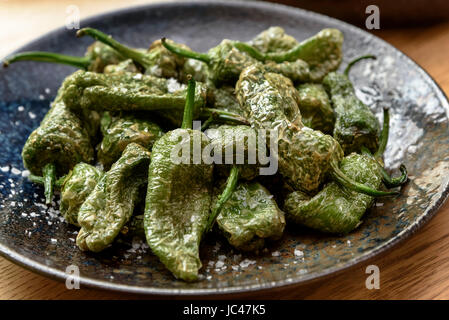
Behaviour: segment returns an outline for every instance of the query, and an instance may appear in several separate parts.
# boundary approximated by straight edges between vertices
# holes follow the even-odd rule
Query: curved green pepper
[[[78,163],[65,178],[61,190],[61,196],[60,211],[68,223],[78,226],[78,214],[81,206],[89,195],[93,190],[103,174],[102,171],[91,165],[84,163]]]
[[[303,124],[306,126],[315,130],[319,130],[327,134],[332,134],[334,126],[335,116],[327,94],[322,85],[320,84],[307,83],[297,87],[299,94],[299,101],[298,106],[300,110]]]
[[[170,43],[168,43],[163,37],[162,42],[167,49],[181,56],[202,61],[208,65],[208,78],[215,86],[228,85],[234,85],[243,69],[254,64],[258,64],[257,60],[253,58],[245,52],[240,50],[240,46],[245,44],[227,39],[223,40],[219,45],[210,49],[207,54],[195,52]],[[278,65],[270,63],[266,66],[274,72],[286,73],[286,76],[290,76],[299,81],[307,81],[309,78],[309,70],[306,63],[299,61],[287,62]]]
[[[331,98],[335,116],[336,117],[333,135],[335,139],[339,142],[346,154],[353,152],[360,152],[362,146],[366,147],[372,152],[378,149],[380,126],[378,120],[369,107],[365,105],[362,101],[357,98],[353,85],[346,74],[342,74],[335,72],[331,72],[323,79],[323,85]]]
[[[276,240],[281,237],[285,226],[285,221],[284,214],[278,207],[272,195],[258,182],[246,182],[238,184],[230,197],[221,209],[221,211],[216,220],[218,227],[232,246],[243,251],[252,251],[260,249],[264,247],[265,239]]]
[[[295,191],[287,196],[284,205],[284,210],[288,213],[287,217],[296,222],[317,230],[324,232],[340,234],[346,234],[353,230],[361,223],[361,219],[366,210],[373,204],[374,199],[372,196],[355,191],[347,188],[345,182],[337,179],[337,182],[330,182],[319,192],[315,196],[311,197],[299,191]],[[343,174],[354,181],[377,190],[381,185],[383,177],[382,171],[378,162],[385,148],[381,146],[375,156],[367,153],[361,154],[352,153],[344,158],[340,165],[340,169]],[[389,117],[386,110],[384,113],[384,129],[382,133],[382,141],[384,147],[388,138],[388,127]],[[407,179],[406,174],[403,170],[403,176],[395,186],[405,182]]]
[[[77,31],[77,36],[80,37],[88,35],[109,46],[118,52],[124,57],[131,59],[140,67],[143,68],[145,74],[167,78],[180,78],[182,68],[185,62],[184,58],[174,54],[169,51],[162,45],[160,40],[154,41],[150,46],[147,52],[140,50],[131,48],[124,45],[115,40],[111,37],[98,30],[91,28],[84,28]],[[176,44],[186,49],[189,49],[186,45]],[[175,43],[171,40],[166,40],[172,43]]]
[[[122,111],[152,111],[173,109],[182,110],[185,103],[185,97],[186,89],[180,87],[173,90],[171,82],[165,79],[147,75],[129,73],[117,74],[103,74],[87,72],[79,70],[70,76],[65,80],[63,85],[65,89],[62,97],[67,106],[74,110],[86,109],[93,110]],[[197,114],[206,101],[206,89],[203,84],[199,84],[195,93],[195,113]]]
[[[268,53],[283,52],[292,49],[298,45],[298,41],[293,37],[285,33],[284,29],[277,26],[268,28],[259,34],[248,43],[252,46],[263,53]]]
[[[221,125],[216,128],[205,131],[205,134],[209,137],[210,141],[209,145],[206,150],[213,156],[213,161],[217,174],[221,177],[227,177],[231,167],[235,166],[239,168],[239,172],[240,177],[246,180],[251,180],[259,175],[259,168],[261,164],[258,161],[258,152],[260,141],[258,141],[257,131],[248,126],[242,125]],[[226,156],[227,152],[232,152],[231,157]],[[263,148],[265,148],[265,141],[263,141]]]
[[[91,193],[80,207],[78,215],[78,223],[82,227],[77,237],[76,242],[79,248],[84,251],[89,250],[95,252],[101,251],[110,245],[123,227],[131,218],[136,201],[139,194],[139,188],[145,184],[147,180],[147,169],[150,162],[150,152],[143,147],[134,143],[132,143],[127,146],[119,160],[112,165],[111,169],[102,176]]]
[[[303,126],[297,104],[298,94],[290,80],[278,74],[269,73],[260,66],[255,65],[244,69],[236,86],[237,97],[245,112],[247,118],[255,128],[271,129],[277,131],[277,137],[278,151],[279,171],[284,178],[294,189],[312,193],[317,191],[320,185],[326,178],[331,176],[335,179],[344,180],[346,185],[360,192],[378,195],[390,195],[390,193],[380,192],[351,180],[339,171],[338,165],[343,156],[343,151],[336,140],[330,136]]]
[[[314,82],[320,82],[328,73],[337,69],[342,61],[342,54],[343,34],[338,29],[324,29],[315,35],[303,41],[287,51],[281,52],[274,52],[262,53],[253,46],[243,43],[237,43],[235,44],[240,50],[245,52],[255,59],[262,62],[273,61],[277,63],[288,62],[292,62],[300,59],[306,62],[309,67],[309,79]]]
[[[168,132],[154,144],[152,152],[152,159],[149,169],[144,223],[147,242],[152,250],[172,273],[178,278],[188,281],[196,280],[198,276],[198,271],[201,267],[201,261],[199,257],[199,244],[205,230],[210,208],[211,199],[210,192],[212,187],[213,169],[213,164],[205,164],[201,161],[195,162],[194,153],[201,152],[208,142],[207,135],[197,130],[192,130],[193,108],[193,99],[195,88],[194,81],[189,80],[188,95],[184,116],[182,128]],[[178,163],[172,159],[173,154],[185,148],[191,155],[185,155],[188,163]],[[198,144],[196,148],[194,139]]]
[[[53,194],[52,190],[57,177],[65,174],[74,167],[77,163],[82,162],[91,163],[94,158],[94,151],[91,144],[91,139],[83,121],[76,115],[66,107],[61,98],[61,94],[62,90],[60,88],[58,95],[38,128],[33,131],[28,138],[22,150],[22,157],[24,165],[32,174],[39,176],[43,175],[45,180],[46,198],[46,202],[50,204]]]
[[[127,114],[121,114],[113,116],[108,112],[104,112],[101,124],[101,130],[103,134],[103,139],[100,144],[97,158],[107,170],[120,156],[127,145],[133,142],[138,144],[151,151],[154,142],[162,136],[165,132],[155,122],[149,119],[147,115]]]

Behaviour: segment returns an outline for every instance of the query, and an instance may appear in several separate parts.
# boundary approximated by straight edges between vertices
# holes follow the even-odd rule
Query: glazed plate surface
[[[365,215],[364,223],[354,232],[344,237],[331,237],[289,224],[281,241],[272,244],[259,255],[243,255],[233,250],[220,236],[208,236],[201,247],[202,268],[200,281],[191,284],[175,280],[144,244],[136,241],[132,245],[118,244],[100,254],[83,253],[75,247],[76,228],[66,224],[55,209],[44,205],[42,188],[27,182],[20,154],[27,137],[39,124],[64,77],[76,70],[70,67],[32,62],[18,63],[0,71],[0,188],[0,253],[7,258],[34,271],[65,280],[67,266],[74,265],[80,269],[81,284],[114,290],[156,294],[199,294],[226,293],[257,290],[302,283],[342,270],[376,255],[409,236],[433,216],[447,197],[449,170],[448,148],[449,144],[448,118],[449,106],[446,97],[430,76],[415,63],[392,46],[368,33],[340,21],[306,11],[267,3],[227,2],[188,2],[157,4],[117,11],[81,21],[81,27],[89,26],[102,30],[128,45],[143,47],[164,36],[188,45],[197,50],[204,51],[217,44],[224,38],[247,41],[269,26],[279,26],[298,39],[304,39],[327,27],[338,28],[345,34],[343,67],[354,57],[369,53],[379,56],[377,60],[367,60],[354,67],[351,73],[359,97],[381,118],[382,107],[390,107],[391,127],[385,162],[388,169],[397,169],[402,162],[407,166],[411,180],[398,198],[381,200]],[[87,38],[77,39],[74,31],[61,28],[38,39],[18,51],[42,50],[82,56],[91,40]]]

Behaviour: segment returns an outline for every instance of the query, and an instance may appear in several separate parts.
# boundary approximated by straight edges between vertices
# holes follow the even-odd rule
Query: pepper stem
[[[165,37],[161,39],[162,45],[168,50],[176,54],[184,57],[202,61],[208,64],[209,64],[211,59],[210,58],[208,54],[196,52],[191,50],[186,49],[176,45],[177,44],[172,44],[167,42]]]
[[[28,178],[31,182],[39,184],[44,185],[44,177],[40,176],[35,176],[37,175],[30,174],[28,177]],[[56,181],[54,185],[57,188],[62,188],[63,185],[68,175],[65,175],[56,180]]]
[[[52,63],[56,63],[68,65],[87,70],[91,62],[88,57],[82,57],[66,55],[56,53],[39,51],[29,51],[15,54],[8,58],[3,62],[3,67],[8,67],[12,63],[19,61],[36,61]]]
[[[56,180],[56,168],[54,164],[46,164],[42,170],[43,174],[44,183],[44,187],[45,191],[44,192],[46,200],[46,204],[50,204],[52,200],[54,191],[54,187]]]
[[[408,174],[405,165],[401,164],[400,167],[401,174],[399,177],[395,177],[395,178],[391,177],[381,165],[380,168],[383,180],[384,183],[387,188],[392,188],[400,186],[404,184],[408,181]]]
[[[365,59],[377,59],[377,57],[373,55],[363,55],[365,56],[361,56],[357,58],[356,58],[350,62],[348,64],[344,71],[344,75],[348,76],[350,69],[358,62]]]
[[[195,89],[196,83],[194,79],[193,79],[191,75],[187,75],[188,82],[187,93],[185,105],[184,110],[183,119],[181,127],[183,129],[192,129],[193,125],[192,123],[193,119],[194,104],[195,94]]]
[[[214,224],[216,218],[220,213],[222,208],[234,191],[237,185],[239,174],[239,168],[234,165],[231,169],[230,173],[227,179],[225,188],[218,198],[218,199],[208,219],[206,226],[205,233],[209,232],[212,228]]]
[[[353,190],[357,192],[366,194],[373,197],[391,196],[398,195],[400,192],[386,192],[377,190],[355,181],[346,176],[340,169],[338,166],[338,164],[333,162],[331,166],[333,170],[332,173],[333,177],[336,181],[344,186],[349,189]]]
[[[217,118],[217,115],[213,113],[206,119],[206,121],[202,124],[201,128],[201,132],[202,131],[206,130],[209,126],[210,124],[214,122],[215,118]]]
[[[383,122],[383,126],[381,134],[379,143],[379,147],[374,156],[377,159],[381,158],[383,154],[384,153],[388,142],[389,132],[389,123],[390,119],[389,115],[389,111],[386,107],[383,110],[383,118],[384,116]]]
[[[249,122],[243,117],[235,113],[223,110],[211,108],[202,108],[201,111],[200,117],[206,118],[210,118],[212,116],[214,120],[226,122],[230,122],[236,124],[250,125],[249,124]]]
[[[96,29],[92,28],[84,28],[77,31],[76,36],[81,37],[85,35],[88,35],[101,42],[111,47],[124,56],[124,57],[129,58],[136,62],[144,68],[149,68],[146,61],[146,55],[143,53],[131,48],[124,45],[115,40],[110,36]]]
[[[234,46],[239,50],[245,52],[256,60],[264,62],[266,60],[266,56],[260,51],[254,47],[246,43],[236,41],[235,43],[234,41]]]

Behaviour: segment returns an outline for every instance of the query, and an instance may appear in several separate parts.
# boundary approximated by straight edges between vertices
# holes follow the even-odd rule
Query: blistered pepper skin
[[[362,216],[373,203],[374,198],[364,194],[349,190],[335,182],[330,182],[319,192],[315,196],[311,197],[303,193],[296,191],[288,195],[284,204],[284,209],[288,218],[295,222],[323,232],[337,234],[347,234],[356,228],[360,225]],[[352,153],[344,158],[341,162],[341,171],[354,180],[375,189],[379,188],[382,182],[382,178],[376,160],[371,156]]]
[[[147,242],[152,250],[172,273],[177,278],[187,281],[193,281],[197,279],[199,270],[202,266],[199,254],[199,244],[205,230],[210,209],[213,172],[213,164],[192,164],[193,151],[191,153],[190,164],[174,163],[171,157],[173,150],[186,146],[188,150],[192,150],[193,139],[201,139],[200,147],[204,148],[208,142],[208,138],[201,132],[189,129],[177,129],[167,133],[153,145],[152,160],[149,170],[144,223]]]
[[[277,131],[279,171],[289,184],[297,190],[308,192],[315,192],[327,176],[333,162],[339,162],[343,156],[343,152],[337,141],[330,136],[303,126],[298,106],[299,94],[289,79],[277,74],[270,73],[257,66],[252,66],[243,71],[236,86],[237,97],[245,113],[246,117],[255,128],[272,129]]]
[[[370,109],[361,101],[357,98],[352,84],[347,76],[343,74],[332,72],[327,75],[323,81],[323,84],[331,99],[336,118],[334,130],[333,134],[335,139],[339,142],[346,154],[353,152],[360,152],[362,146],[364,146],[372,152],[376,152],[379,142],[380,126],[378,120]]]
[[[103,72],[105,67],[109,65],[115,65],[126,59],[123,56],[109,46],[102,43],[96,40],[93,44],[88,47],[87,51],[85,56],[89,59],[90,63],[87,69],[89,71],[101,73]]]
[[[265,244],[265,239],[276,240],[282,236],[285,225],[284,213],[278,207],[272,195],[258,182],[247,182],[239,184],[221,210],[216,221],[219,228],[230,244],[236,248],[243,251],[252,251],[262,249]]]
[[[298,45],[298,41],[293,37],[285,33],[284,29],[278,26],[274,26],[267,29],[262,32],[248,43],[253,46],[260,51],[264,53],[283,52],[291,49]]]
[[[99,146],[98,154],[97,158],[103,165],[106,170],[119,158],[128,144],[132,143],[136,143],[151,151],[151,149],[155,141],[161,137],[164,133],[160,126],[145,115],[131,114],[122,114],[112,115],[108,112],[105,112],[102,117],[101,128],[103,138]]]
[[[215,153],[219,150],[221,153],[222,158],[216,159],[222,163],[215,162],[215,169],[217,174],[221,177],[227,177],[232,166],[237,165],[239,168],[239,177],[246,180],[251,180],[259,175],[259,171],[260,163],[257,162],[258,156],[258,146],[257,131],[248,126],[242,125],[221,125],[216,128],[212,128],[205,131],[205,133],[210,139],[209,150]],[[229,150],[233,150],[230,159],[226,160],[226,154]],[[254,157],[252,163],[249,162],[250,158],[250,154]],[[265,143],[262,147],[266,148]],[[227,160],[229,164],[225,164]]]
[[[60,212],[67,222],[76,226],[79,226],[78,221],[78,215],[79,209],[85,200],[93,190],[100,179],[103,173],[102,171],[91,165],[81,162],[74,166],[74,167],[65,179],[61,191],[61,195]]]
[[[320,84],[307,83],[297,87],[300,98],[298,105],[301,113],[303,125],[316,130],[319,130],[327,134],[332,134],[334,126],[335,118],[333,110],[331,106],[329,98],[323,86]]]
[[[63,175],[73,168],[77,163],[82,162],[91,163],[94,159],[94,151],[92,147],[89,134],[80,118],[67,108],[61,99],[60,92],[38,128],[33,131],[28,138],[22,150],[22,155],[24,166],[33,174],[38,175],[42,175],[42,169],[46,164],[53,163],[56,167],[58,175]]]
[[[101,74],[82,71],[81,70],[76,72],[65,80],[63,85],[65,89],[62,97],[67,106],[73,110],[87,109],[91,110],[108,111],[156,111],[167,110],[168,113],[175,109],[179,110],[183,110],[185,102],[185,96],[186,92],[184,88],[180,88],[172,92],[169,80],[148,75],[128,73],[118,74]],[[197,114],[206,101],[206,87],[199,83],[195,95],[195,109]]]
[[[81,228],[76,240],[76,243],[81,250],[97,252],[101,251],[108,247],[131,218],[136,201],[139,194],[139,188],[146,184],[147,178],[147,169],[150,162],[150,152],[138,144],[132,143],[127,146],[119,160],[113,164],[110,170],[103,175],[93,190],[79,209],[78,222]]]

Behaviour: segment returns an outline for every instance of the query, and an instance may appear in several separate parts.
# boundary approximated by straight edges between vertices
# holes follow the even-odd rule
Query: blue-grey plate
[[[270,26],[279,25],[298,39],[303,39],[327,27],[339,28],[345,34],[343,65],[356,56],[368,53],[376,54],[379,59],[358,64],[351,73],[359,97],[379,115],[383,105],[391,109],[391,124],[390,141],[386,151],[385,164],[390,169],[397,169],[401,162],[408,167],[411,180],[398,198],[381,200],[366,214],[364,222],[356,231],[344,237],[331,237],[289,224],[283,238],[258,255],[247,255],[236,252],[219,236],[208,236],[201,248],[202,262],[201,281],[190,283],[175,280],[144,244],[136,241],[133,245],[118,244],[100,254],[84,253],[77,249],[74,242],[77,230],[65,223],[56,210],[43,204],[43,189],[27,181],[20,154],[23,145],[30,132],[38,126],[64,77],[75,70],[70,67],[41,63],[25,62],[13,64],[8,69],[0,70],[0,231],[0,251],[3,256],[34,271],[62,280],[66,279],[66,268],[71,265],[78,266],[82,284],[107,289],[141,293],[164,294],[205,294],[249,291],[302,283],[342,270],[376,255],[411,235],[435,214],[447,196],[448,188],[449,164],[447,149],[449,144],[448,117],[449,108],[447,99],[431,77],[409,58],[390,45],[366,32],[334,19],[298,9],[265,3],[224,1],[220,2],[186,2],[157,4],[117,11],[81,21],[81,27],[95,27],[132,46],[143,47],[164,36],[203,51],[217,44],[224,38],[248,40]],[[82,56],[90,42],[89,38],[76,39],[74,30],[60,28],[38,39],[18,50],[46,50]]]

